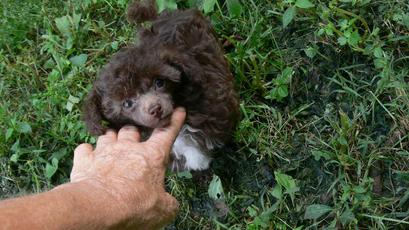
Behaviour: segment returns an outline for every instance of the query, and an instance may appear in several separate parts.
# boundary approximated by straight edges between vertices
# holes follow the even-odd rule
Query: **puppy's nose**
[[[148,113],[152,116],[160,118],[163,112],[160,104],[154,104],[153,106],[152,104],[148,110]]]

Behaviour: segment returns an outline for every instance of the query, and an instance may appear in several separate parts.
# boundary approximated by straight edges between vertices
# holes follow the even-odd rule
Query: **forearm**
[[[96,190],[95,187],[90,186],[86,183],[71,183],[60,186],[50,191],[41,194],[8,200],[0,202],[0,222],[4,229],[105,229],[120,228],[120,225],[124,224],[125,213],[112,212],[110,208],[115,201],[105,193]]]

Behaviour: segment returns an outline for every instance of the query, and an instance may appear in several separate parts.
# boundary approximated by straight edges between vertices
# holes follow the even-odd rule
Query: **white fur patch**
[[[223,146],[224,145],[217,140],[212,139],[206,136],[202,131],[203,130],[192,128],[192,127],[188,125],[184,125],[182,128],[181,133],[183,132],[187,134],[185,135],[188,136],[193,142],[197,143],[197,141],[192,137],[191,133],[199,133],[200,135],[204,139],[207,150],[212,150],[216,148],[219,148]]]
[[[172,148],[172,152],[174,153],[176,159],[174,160],[180,159],[184,157],[186,160],[185,164],[184,169],[193,170],[204,170],[208,168],[211,161],[211,158],[206,155],[203,149],[202,150],[197,142],[191,134],[192,133],[199,132],[199,130],[194,129],[187,125],[184,125],[176,139]],[[206,140],[207,147],[214,147],[211,143],[210,146],[207,145],[208,141]]]

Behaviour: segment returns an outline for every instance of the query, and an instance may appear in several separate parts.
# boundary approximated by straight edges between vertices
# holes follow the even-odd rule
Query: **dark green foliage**
[[[242,117],[233,143],[220,150],[212,164],[212,172],[217,175],[210,185],[212,174],[205,181],[193,173],[168,174],[167,186],[181,203],[181,213],[170,229],[407,229],[409,224],[409,3],[405,1],[344,0],[340,1],[290,0],[283,1],[189,0],[184,1],[156,0],[165,8],[173,8],[176,3],[179,8],[196,7],[203,10],[211,19],[225,49],[240,92]],[[134,28],[125,21],[126,0],[49,1],[45,0],[16,1],[6,0],[1,3],[0,72],[0,151],[0,198],[7,197],[20,192],[38,192],[68,181],[73,150],[78,143],[95,141],[86,131],[81,121],[80,106],[91,83],[106,60],[120,48],[134,41]]]

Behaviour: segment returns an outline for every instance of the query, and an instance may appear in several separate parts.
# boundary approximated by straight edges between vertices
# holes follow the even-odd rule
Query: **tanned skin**
[[[186,114],[184,109],[177,108],[172,115],[170,125],[165,128],[155,129],[149,140],[145,142],[140,142],[140,134],[134,126],[125,126],[117,133],[109,129],[106,134],[99,137],[95,149],[89,144],[82,144],[77,147],[74,153],[74,163],[70,178],[71,182],[57,187],[50,191],[35,195],[0,201],[0,229],[160,229],[174,219],[178,210],[178,201],[164,190],[164,177],[171,147],[185,119]]]

